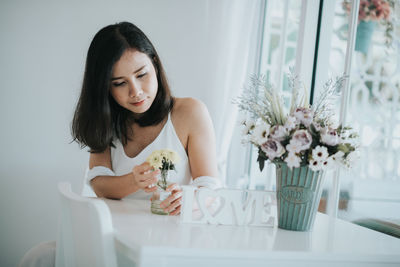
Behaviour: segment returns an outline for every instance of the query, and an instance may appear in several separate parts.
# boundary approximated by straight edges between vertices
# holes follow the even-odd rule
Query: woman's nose
[[[129,82],[129,96],[130,98],[134,98],[139,96],[144,93],[143,92],[140,86],[140,85],[135,84],[131,82],[130,84]]]

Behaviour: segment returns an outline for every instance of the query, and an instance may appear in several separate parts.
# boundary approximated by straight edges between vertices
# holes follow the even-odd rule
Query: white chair
[[[56,267],[86,267],[90,266],[103,267],[117,267],[117,259],[114,240],[112,223],[110,211],[105,203],[101,200],[82,197],[72,192],[70,183],[58,183],[58,188],[60,196],[60,227],[56,250]]]

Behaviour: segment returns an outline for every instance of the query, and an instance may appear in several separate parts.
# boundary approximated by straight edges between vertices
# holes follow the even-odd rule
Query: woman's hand
[[[169,212],[169,215],[179,215],[181,210],[182,193],[182,189],[181,188],[178,184],[174,183],[174,184],[169,185],[166,190],[167,192],[171,192],[171,195],[162,202],[161,202],[160,206],[167,212]]]
[[[133,181],[135,187],[139,189],[141,189],[148,193],[155,191],[157,189],[156,186],[152,186],[157,183],[157,177],[160,173],[160,170],[153,170],[152,166],[148,163],[146,162],[139,165],[135,166],[132,171]]]

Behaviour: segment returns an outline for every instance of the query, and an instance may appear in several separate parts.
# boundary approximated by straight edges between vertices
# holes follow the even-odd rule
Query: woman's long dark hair
[[[155,125],[159,123],[167,116],[173,105],[173,101],[164,70],[158,55],[153,45],[143,32],[137,27],[131,23],[127,22],[123,22],[107,26],[100,30],[94,37],[90,45],[87,56],[83,83],[81,93],[74,115],[72,123],[72,131],[73,141],[76,141],[83,147],[89,146],[90,152],[95,153],[103,152],[108,146],[112,145],[112,139],[116,137],[125,145],[129,139],[129,135],[131,130],[130,123],[135,122],[142,126]],[[146,54],[151,60],[157,73],[158,87],[156,96],[149,110],[142,114],[139,119],[133,119],[132,112],[120,106],[113,98],[110,93],[111,79],[113,66],[121,57],[124,52],[130,49],[136,50]]]

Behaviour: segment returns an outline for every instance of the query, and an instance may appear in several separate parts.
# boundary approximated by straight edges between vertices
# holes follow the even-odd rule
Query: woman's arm
[[[148,186],[157,182],[157,178],[156,177],[159,171],[152,171],[152,167],[147,163],[142,164],[134,167],[131,173],[120,176],[98,176],[91,180],[91,186],[98,197],[102,197],[116,199],[120,199],[143,188],[147,192],[151,192],[155,190],[155,187],[149,189]],[[103,166],[112,169],[111,162],[111,151],[109,147],[102,153],[90,153],[89,168],[91,169],[96,166]]]
[[[218,175],[216,155],[216,148],[214,130],[210,116],[206,107],[203,103],[198,100],[190,98],[185,98],[183,99],[179,99],[174,107],[173,121],[178,131],[179,137],[187,136],[186,149],[188,157],[192,176],[194,180],[199,177],[204,176],[215,177],[213,178],[218,179]],[[167,190],[172,191],[172,195],[162,202],[161,206],[172,215],[177,215],[180,213],[181,203],[181,189],[177,189],[176,184],[170,186]],[[215,184],[219,184],[217,181]]]
[[[205,105],[198,100],[189,98],[185,104],[185,108],[188,115],[186,119],[186,123],[189,130],[188,136],[187,151],[193,180],[201,176],[209,176],[217,178],[218,176],[217,164],[216,147],[214,128],[208,111]]]

